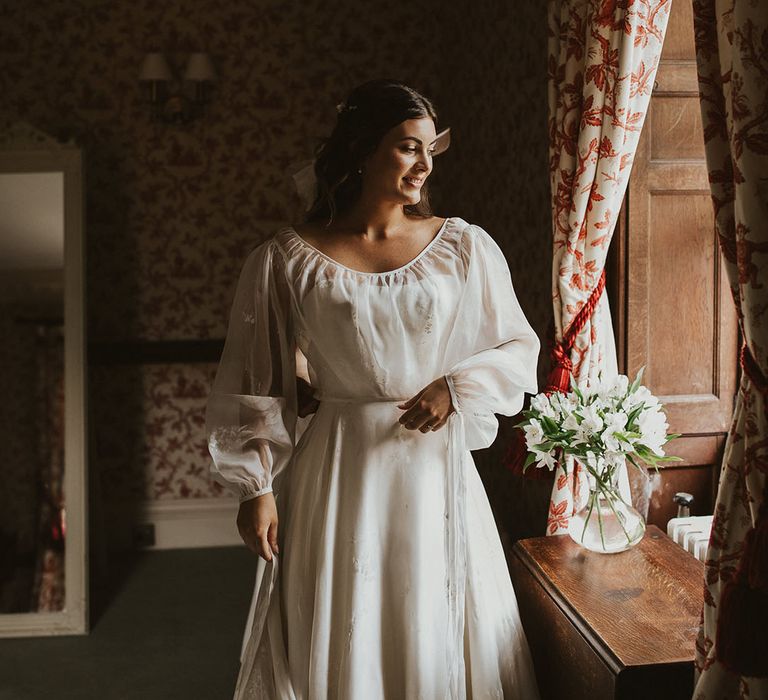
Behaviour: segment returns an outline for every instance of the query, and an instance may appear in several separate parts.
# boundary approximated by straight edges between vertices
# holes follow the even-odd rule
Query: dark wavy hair
[[[366,157],[376,150],[383,137],[388,131],[406,120],[429,117],[437,123],[437,112],[431,101],[412,88],[392,79],[380,79],[367,82],[353,89],[341,106],[336,124],[330,136],[322,141],[315,150],[315,173],[317,181],[317,196],[305,217],[305,222],[326,221],[325,226],[329,226],[335,215],[345,212],[358,199],[362,188],[362,176],[358,171]],[[406,212],[425,218],[432,216],[427,183],[421,186],[421,198],[418,204],[403,206]]]

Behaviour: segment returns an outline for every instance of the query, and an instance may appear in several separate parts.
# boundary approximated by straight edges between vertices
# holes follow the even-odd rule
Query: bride
[[[518,304],[504,255],[487,231],[458,217],[439,218],[431,214],[427,190],[434,157],[448,147],[449,131],[436,132],[437,114],[430,100],[399,82],[378,79],[358,86],[338,108],[337,124],[313,161],[314,194],[304,224],[281,229],[251,252],[244,262],[232,307],[225,347],[207,405],[206,428],[214,478],[239,496],[238,529],[247,546],[259,556],[253,600],[246,625],[235,697],[288,700],[442,700],[446,698],[539,698],[533,669],[504,555],[489,503],[469,450],[490,446],[499,428],[495,414],[513,415],[521,409],[524,392],[535,393],[539,342]]]

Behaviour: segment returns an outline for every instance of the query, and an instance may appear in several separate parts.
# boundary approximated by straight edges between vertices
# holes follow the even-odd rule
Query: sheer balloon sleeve
[[[506,259],[496,242],[479,226],[469,225],[462,242],[462,254],[465,264],[466,282],[449,345],[450,368],[445,375],[456,411],[464,415],[468,449],[481,449],[493,443],[498,430],[498,421],[494,414],[515,415],[522,407],[525,393],[537,393],[536,373],[540,342],[527,320],[516,297]]]
[[[260,245],[247,258],[241,271],[230,315],[225,345],[206,408],[206,434],[212,459],[211,472],[213,478],[235,494],[241,502],[272,491],[275,481],[285,469],[293,452],[297,411],[295,346],[292,330],[288,288],[281,254],[272,239]]]

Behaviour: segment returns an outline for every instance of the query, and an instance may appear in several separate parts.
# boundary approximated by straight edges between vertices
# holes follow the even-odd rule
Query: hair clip
[[[450,145],[450,127],[447,127],[438,134],[437,135],[434,144],[433,156],[436,156],[446,151]]]
[[[350,105],[343,101],[336,105],[336,109],[338,113],[345,111],[357,109],[357,105]]]

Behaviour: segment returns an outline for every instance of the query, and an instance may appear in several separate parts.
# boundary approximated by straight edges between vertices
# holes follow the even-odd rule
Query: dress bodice
[[[414,259],[395,270],[378,273],[353,270],[332,259],[302,239],[293,228],[282,229],[276,236],[276,244],[285,257],[285,271],[292,293],[291,312],[297,343],[307,359],[311,382],[323,395],[410,397],[431,380],[444,374],[445,349],[451,332],[465,275],[461,238],[468,223],[459,218],[448,218],[434,239]]]

